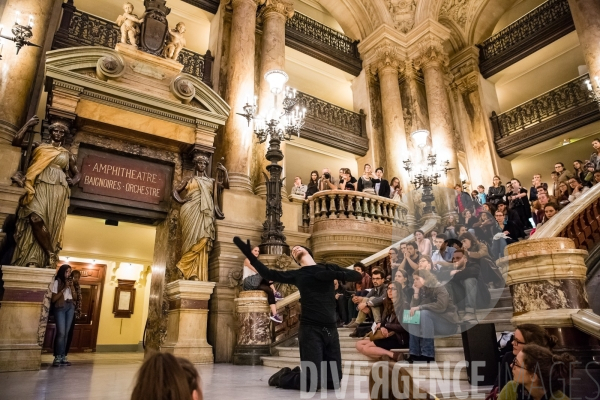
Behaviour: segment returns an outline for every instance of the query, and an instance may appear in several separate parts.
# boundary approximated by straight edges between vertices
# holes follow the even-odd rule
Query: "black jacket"
[[[380,183],[379,192],[375,193],[381,197],[390,198],[391,190],[390,186],[388,181],[384,179],[378,180],[378,179],[373,181],[374,183],[375,184]]]
[[[500,202],[504,201],[505,191],[506,191],[505,186],[501,185],[498,187],[489,187],[488,194],[488,202],[495,205],[499,204]]]

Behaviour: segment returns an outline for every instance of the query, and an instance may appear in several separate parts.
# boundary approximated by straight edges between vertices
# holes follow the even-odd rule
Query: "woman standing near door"
[[[55,357],[52,366],[57,367],[61,365],[71,365],[65,358],[66,343],[68,332],[72,322],[74,314],[74,298],[77,298],[77,293],[69,277],[71,273],[71,267],[65,263],[59,269],[55,277],[52,289],[52,305],[54,309],[54,314],[56,322],[56,333],[54,345],[55,353]]]
[[[68,363],[67,358],[71,345],[75,328],[75,324],[77,319],[81,318],[81,312],[82,300],[81,287],[79,283],[79,280],[81,276],[81,272],[77,270],[73,270],[70,277],[70,281],[72,281],[74,290],[73,294],[75,294],[73,302],[74,306],[74,313],[73,318],[68,331],[65,349],[65,354],[64,361]]]

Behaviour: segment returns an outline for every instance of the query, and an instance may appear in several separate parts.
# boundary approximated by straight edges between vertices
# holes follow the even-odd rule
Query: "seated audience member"
[[[375,264],[374,263],[374,268],[381,269],[387,281],[392,279],[392,272],[397,260],[398,255],[398,251],[395,247],[391,247],[388,252],[388,256],[384,258]]]
[[[498,268],[490,257],[487,246],[483,243],[479,241],[471,233],[465,233],[458,238],[462,243],[462,249],[465,250],[465,254],[473,261],[478,261],[480,266],[480,271],[485,283],[489,285],[492,285],[497,288],[503,288],[505,282]]]
[[[375,185],[374,186],[375,194],[376,194],[382,197],[389,198],[390,196],[391,190],[389,182],[385,179],[384,179],[383,175],[384,171],[382,167],[378,167],[376,170],[376,178],[374,181]]]
[[[329,190],[334,190],[338,187],[336,185],[336,181],[334,178],[331,174],[328,168],[324,168],[322,171],[322,174],[318,182],[318,191]]]
[[[585,164],[585,176],[582,182],[585,186],[592,187],[594,184],[594,176],[595,168],[593,163],[589,162]]]
[[[590,161],[594,166],[595,170],[600,171],[600,139],[597,138],[592,141],[592,147],[594,148],[594,152],[591,154],[589,162]]]
[[[476,189],[471,192],[472,201],[473,201],[474,214],[476,217],[478,216],[483,204],[481,203],[480,202],[479,193]]]
[[[569,204],[570,202],[569,198],[571,194],[571,190],[569,186],[566,182],[560,182],[558,185],[558,191],[557,200],[560,206],[563,207]]]
[[[547,183],[542,183],[541,180],[541,174],[533,174],[532,186],[530,190],[529,200],[532,202],[538,199],[539,189],[537,189],[541,187],[547,191],[548,187]]]
[[[342,190],[356,190],[357,184],[357,180],[356,178],[352,176],[351,171],[349,168],[341,168],[339,172],[340,174],[339,180],[340,178],[339,188]]]
[[[438,235],[436,238],[436,246],[439,250],[434,251],[432,255],[433,269],[436,273],[440,271],[443,267],[447,267],[452,265],[452,258],[453,254],[456,249],[454,247],[448,246],[445,235]]]
[[[573,375],[573,368],[577,360],[568,353],[554,354],[549,350],[535,344],[524,346],[512,363],[513,380],[507,383],[500,393],[498,400],[518,400],[525,399],[542,400],[570,400],[560,389],[565,389],[565,386],[570,385],[570,380]]]
[[[469,259],[464,250],[461,249],[454,251],[452,268],[445,267],[440,275],[448,274],[450,279],[447,281],[446,287],[452,298],[454,303],[459,311],[464,311],[463,322],[473,323],[477,323],[476,310],[479,308],[484,308],[489,306],[490,296],[488,289],[483,282],[479,285],[480,273],[480,267],[478,262]]]
[[[586,175],[587,177],[587,172],[585,168],[586,163],[585,163],[581,160],[575,160],[573,163],[573,167],[574,177],[580,179],[583,183],[585,180]]]
[[[488,202],[496,206],[500,202],[504,201],[505,192],[505,188],[502,183],[499,176],[493,176],[493,186],[490,186],[488,190]]]
[[[463,217],[463,225],[469,230],[473,228],[473,223],[474,225],[477,221],[477,217],[475,217],[471,211],[472,210],[465,210],[462,215]]]
[[[259,290],[263,291],[267,294],[267,298],[271,311],[270,319],[277,323],[281,323],[283,321],[277,312],[276,301],[281,300],[283,298],[279,292],[275,288],[272,283],[266,281],[258,274],[255,268],[251,265],[250,261],[246,258],[243,263],[243,288],[245,291],[252,290]],[[259,257],[260,251],[258,245],[251,250],[255,257]]]
[[[496,210],[496,206],[495,206],[491,203],[485,203],[482,208],[483,211],[486,211],[493,215],[494,215]]]
[[[600,183],[600,171],[596,171],[594,172],[593,185]]]
[[[305,197],[307,189],[307,185],[302,184],[302,179],[298,176],[296,176],[294,180],[294,185],[292,188],[292,193],[290,194]]]
[[[319,191],[318,186],[319,188],[319,183],[320,179],[316,170],[315,170],[311,172],[311,178],[309,181],[305,195],[306,198],[313,195]]]
[[[363,277],[361,282],[348,282],[346,287],[348,291],[355,292],[358,296],[362,293],[367,294],[367,289],[371,289],[373,287],[370,275],[366,271],[366,267],[362,262],[358,262],[353,265],[354,270],[360,273]]]
[[[564,164],[561,162],[557,162],[554,168],[556,173],[557,171],[558,175],[558,182],[567,182],[570,178],[574,177],[573,173],[568,170],[564,168]]]
[[[544,221],[544,207],[550,202],[549,195],[545,192],[540,192],[539,194],[538,192],[537,208],[534,204],[534,209],[536,210],[533,216],[535,222],[537,226],[538,225],[542,224]]]
[[[428,239],[429,239],[432,245],[432,251],[438,250],[435,244],[435,240],[438,234],[437,230],[436,229],[432,229],[434,230],[430,231]]]
[[[459,321],[456,308],[446,288],[440,284],[431,272],[424,270],[418,270],[413,273],[414,285],[413,283],[414,293],[410,305],[410,315],[414,316],[416,312],[420,313],[420,324],[404,324],[409,333],[409,355],[406,360],[410,363],[417,361],[435,362],[434,335],[452,335],[456,333]]]
[[[448,218],[446,225],[443,232],[447,237],[448,238],[457,238],[458,236],[457,232],[456,231],[456,226],[457,222],[455,216],[451,214]]]
[[[369,193],[371,194],[375,194],[375,190],[374,188],[376,176],[372,172],[370,164],[365,164],[363,174],[358,180],[357,190],[361,192]]]
[[[467,227],[465,225],[459,224],[460,225],[456,225],[456,230],[457,238],[464,233],[467,233],[468,231]]]
[[[453,249],[457,250],[462,248],[462,243],[459,239],[455,239],[451,238],[445,241],[448,247],[455,248]]]
[[[338,321],[338,328],[346,324],[350,323],[351,319],[349,318],[348,309],[348,303],[351,302],[351,296],[348,292],[344,286],[339,284],[338,280],[334,280],[334,284],[336,303],[336,312]]]
[[[558,342],[558,337],[551,335],[543,327],[533,324],[523,324],[516,327],[512,343],[513,348],[512,352],[507,352],[502,358],[499,368],[498,378],[495,385],[498,389],[498,392],[502,391],[506,384],[513,379],[513,375],[511,366],[515,358],[523,348],[524,345],[535,344],[546,348],[552,350]]]
[[[432,252],[432,244],[430,240],[426,238],[425,239],[424,233],[422,230],[418,230],[414,233],[416,244],[417,242],[419,252],[423,255],[425,255],[430,256]]]
[[[482,212],[479,217],[479,221],[473,224],[473,229],[477,237],[488,245],[492,243],[494,232],[495,221],[492,216],[489,212]]]
[[[402,201],[402,187],[401,187],[399,179],[397,177],[393,177],[390,183],[390,198],[396,201]]]
[[[512,238],[516,240],[520,238],[525,238],[526,234],[524,230],[524,226],[522,224],[518,215],[515,211],[507,209],[506,204],[501,202],[498,206],[498,211],[502,212],[505,220],[507,224],[511,225],[515,230],[510,232],[518,236]]]
[[[188,360],[176,357],[170,353],[156,352],[147,357],[137,374],[136,382],[131,396],[131,400],[202,400],[202,391],[200,387],[200,378],[194,366]]]
[[[549,220],[556,215],[556,214],[559,210],[558,204],[554,203],[548,203],[544,208],[544,218],[543,223],[547,222]]]
[[[418,247],[417,243],[413,242],[409,242],[406,246],[406,252],[404,258],[404,260],[400,263],[399,268],[404,269],[408,274],[410,278],[414,270],[418,269],[418,262],[421,256],[420,252],[418,251]]]
[[[382,271],[376,269],[372,271],[371,278],[373,285],[373,289],[365,296],[355,296],[352,298],[352,302],[357,305],[358,311],[358,315],[355,321],[347,326],[347,328],[355,328],[366,320],[370,314],[375,322],[381,322],[381,313],[383,300],[386,296],[386,291],[385,278]]]
[[[399,283],[404,294],[405,301],[407,301],[413,297],[414,291],[413,287],[409,283],[409,278],[407,272],[401,269],[398,269],[395,274],[394,278],[394,282]]]
[[[479,201],[478,199],[479,204],[483,206],[483,204],[487,203],[487,196],[485,192],[485,187],[482,185],[478,185],[477,190],[478,194]]]
[[[456,184],[454,188],[456,192],[455,205],[456,210],[459,214],[463,214],[465,210],[473,210],[473,202],[471,197],[468,193],[463,191],[462,185]]]
[[[408,304],[405,298],[400,284],[393,282],[388,285],[386,290],[387,294],[383,301],[383,309],[381,317],[381,322],[377,324],[376,328],[380,330],[384,338],[372,341],[369,337],[356,342],[356,349],[362,354],[375,358],[387,358],[397,362],[403,354],[398,352],[394,353],[390,350],[408,347],[408,334],[401,324],[401,320],[405,309],[408,309]]]
[[[398,269],[404,260],[406,252],[406,243],[401,243],[398,250],[399,250],[396,255],[396,259],[392,264],[392,268],[391,272],[392,276],[395,276],[395,273]]]
[[[432,271],[433,267],[433,263],[430,257],[428,256],[422,255],[419,259],[418,268],[420,270],[425,270]]]
[[[571,194],[568,199],[569,199],[569,202],[572,202],[583,194],[589,190],[589,187],[583,185],[580,179],[575,177],[569,180],[569,184],[572,190]]]
[[[492,241],[491,254],[493,260],[497,260],[499,258],[504,256],[505,249],[507,245],[518,241],[517,235],[519,235],[518,230],[511,221],[506,221],[504,214],[500,211],[496,211],[495,216],[496,224],[493,231],[495,233]]]

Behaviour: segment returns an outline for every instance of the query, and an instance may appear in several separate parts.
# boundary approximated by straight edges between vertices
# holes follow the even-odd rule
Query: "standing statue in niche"
[[[12,178],[18,185],[25,188],[26,193],[20,201],[15,235],[16,247],[11,264],[19,266],[55,267],[62,244],[63,231],[66,219],[70,195],[70,186],[76,185],[80,179],[80,174],[76,166],[76,161],[73,155],[66,149],[62,147],[66,136],[70,133],[68,126],[61,122],[55,122],[48,127],[51,143],[34,144],[31,162],[25,174],[17,174]],[[12,145],[20,147],[27,130],[39,122],[38,117],[34,117],[16,134]]]
[[[213,180],[205,174],[210,160],[205,156],[199,154],[194,157],[195,175],[184,181],[173,189],[173,198],[182,205],[180,212],[180,222],[182,227],[183,245],[183,256],[177,264],[178,269],[182,272],[186,280],[193,280],[208,281],[208,257],[215,238],[215,219],[225,219],[222,210],[222,195],[223,189],[229,189],[229,183],[227,170],[221,163],[217,164],[216,176]],[[187,192],[184,200],[179,196],[183,191]]]
[[[120,28],[121,34],[121,43],[127,44],[127,39],[129,39],[129,43],[133,46],[138,47],[138,37],[140,33],[140,29],[139,24],[143,22],[143,20],[138,18],[138,16],[132,13],[134,8],[134,6],[130,3],[126,3],[123,5],[124,13],[117,18],[117,24]]]
[[[183,22],[179,22],[176,26],[175,29],[169,30],[169,35],[167,40],[167,44],[164,50],[164,55],[165,57],[173,60],[177,60],[181,51],[186,45],[186,41],[183,35],[186,31],[186,27]]]

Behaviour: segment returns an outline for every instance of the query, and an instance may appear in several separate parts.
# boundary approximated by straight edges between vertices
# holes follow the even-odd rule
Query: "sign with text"
[[[89,154],[84,158],[81,168],[82,177],[79,184],[84,193],[88,193],[137,201],[154,204],[159,204],[164,198],[169,175],[162,166],[147,161],[137,160],[115,155],[104,157]]]

